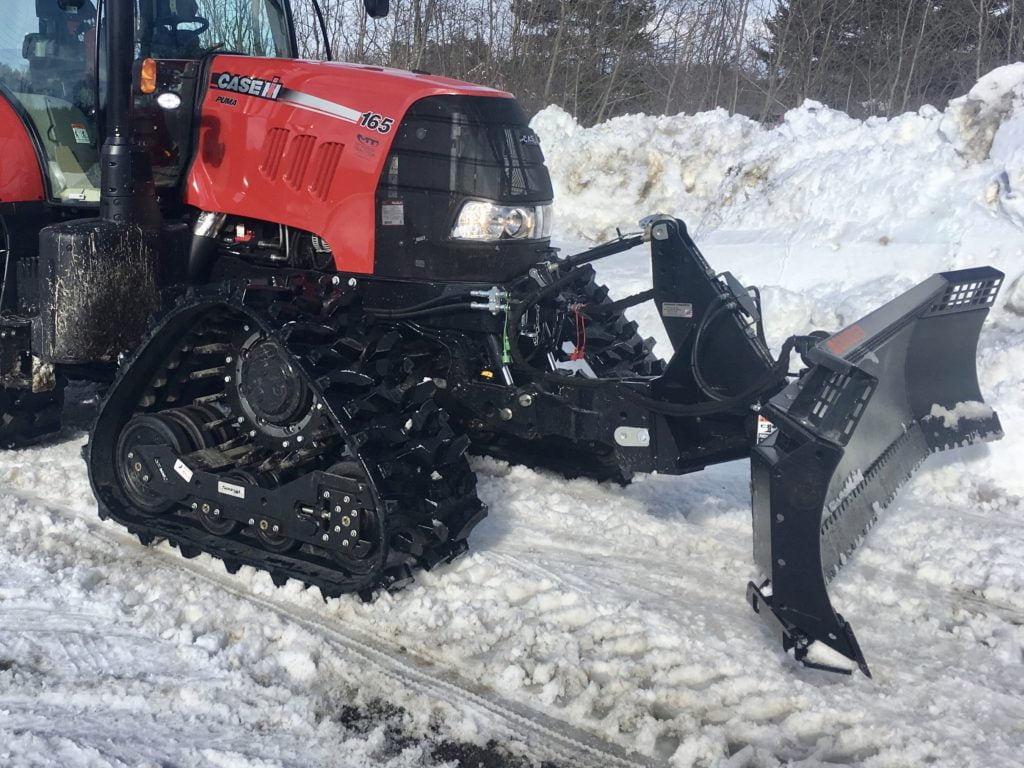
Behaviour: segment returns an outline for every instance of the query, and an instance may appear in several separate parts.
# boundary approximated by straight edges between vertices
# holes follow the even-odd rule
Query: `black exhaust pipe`
[[[160,218],[149,157],[134,141],[131,123],[132,118],[134,42],[134,0],[107,0],[106,9],[107,86],[106,91],[105,140],[101,152],[101,177],[100,218],[105,221],[125,225],[136,224],[152,229],[159,228]]]

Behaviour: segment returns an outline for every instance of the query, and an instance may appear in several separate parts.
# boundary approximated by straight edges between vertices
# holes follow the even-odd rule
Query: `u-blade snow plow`
[[[748,600],[780,632],[784,647],[807,665],[837,671],[847,671],[830,650],[855,663],[867,676],[871,674],[850,625],[833,609],[826,587],[899,489],[930,453],[1002,437],[998,416],[982,402],[974,363],[979,333],[1004,276],[999,271],[986,267],[938,274],[809,350],[805,357],[811,366],[801,377],[769,400],[762,412],[778,429],[752,450],[752,495],[755,559],[768,580],[748,586]]]

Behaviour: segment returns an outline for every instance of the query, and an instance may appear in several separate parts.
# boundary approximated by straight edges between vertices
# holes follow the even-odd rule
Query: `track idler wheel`
[[[301,545],[301,542],[283,535],[279,533],[275,533],[273,529],[278,527],[266,519],[261,519],[255,527],[256,536],[264,548],[270,551],[278,553],[285,553],[293,551]]]
[[[375,547],[375,542],[380,542],[383,537],[378,515],[371,509],[342,509],[343,515],[340,521],[341,531],[334,531],[337,535],[328,551],[332,559],[349,570],[358,569],[361,562],[365,562]],[[365,472],[360,464],[354,461],[346,461],[335,464],[327,471],[332,474],[357,478],[369,483]]]
[[[219,536],[228,536],[238,532],[243,527],[240,522],[220,515],[218,508],[211,508],[209,504],[204,504],[199,511],[198,519],[203,527],[212,534]],[[249,472],[237,470],[226,473],[224,477],[228,480],[239,480],[243,482],[257,484],[255,477]]]
[[[126,424],[119,437],[116,449],[116,473],[122,490],[131,503],[141,511],[153,515],[168,512],[177,503],[155,490],[152,485],[152,469],[146,465],[138,450],[140,446],[155,445],[167,445],[177,455],[187,454],[199,448],[192,441],[190,431],[177,420],[165,414],[142,414],[134,417]]]

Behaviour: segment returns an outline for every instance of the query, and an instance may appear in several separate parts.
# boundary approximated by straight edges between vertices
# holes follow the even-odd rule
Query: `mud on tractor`
[[[826,647],[869,673],[853,632],[829,601],[827,582],[904,481],[930,452],[1001,436],[998,418],[982,404],[974,366],[978,336],[1003,275],[988,267],[939,274],[837,333],[791,338],[774,357],[764,339],[759,293],[708,266],[681,220],[654,214],[633,234],[565,258],[550,246],[552,189],[538,138],[511,94],[418,72],[298,59],[292,13],[286,0],[102,0],[27,0],[8,2],[0,68],[0,216],[4,269],[0,305],[0,442],[20,447],[59,431],[64,384],[75,378],[100,382],[106,390],[84,454],[100,512],[147,542],[166,539],[186,557],[209,552],[233,572],[244,564],[318,587],[325,596],[400,588],[418,567],[430,568],[464,553],[471,530],[485,516],[467,454],[484,454],[569,475],[626,483],[637,472],[681,474],[749,456],[756,576],[746,592],[752,606],[803,663],[844,670],[814,650]],[[592,262],[646,243],[650,249],[654,284],[638,295],[615,299],[596,280]],[[674,348],[670,360],[659,359],[624,311],[653,300]],[[370,15],[387,13],[386,2],[366,1]]]

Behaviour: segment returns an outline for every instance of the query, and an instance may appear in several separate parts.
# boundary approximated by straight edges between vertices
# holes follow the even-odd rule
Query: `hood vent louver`
[[[268,179],[272,181],[277,179],[290,132],[284,128],[272,128],[268,133],[264,142],[262,153],[262,158],[258,167],[261,173]]]
[[[335,142],[325,142],[318,147],[316,158],[311,168],[308,189],[311,195],[322,201],[327,201],[338,165],[344,149],[344,144]]]
[[[316,136],[304,134],[295,137],[289,146],[287,154],[287,169],[284,174],[283,181],[296,191],[300,189],[316,143]]]

